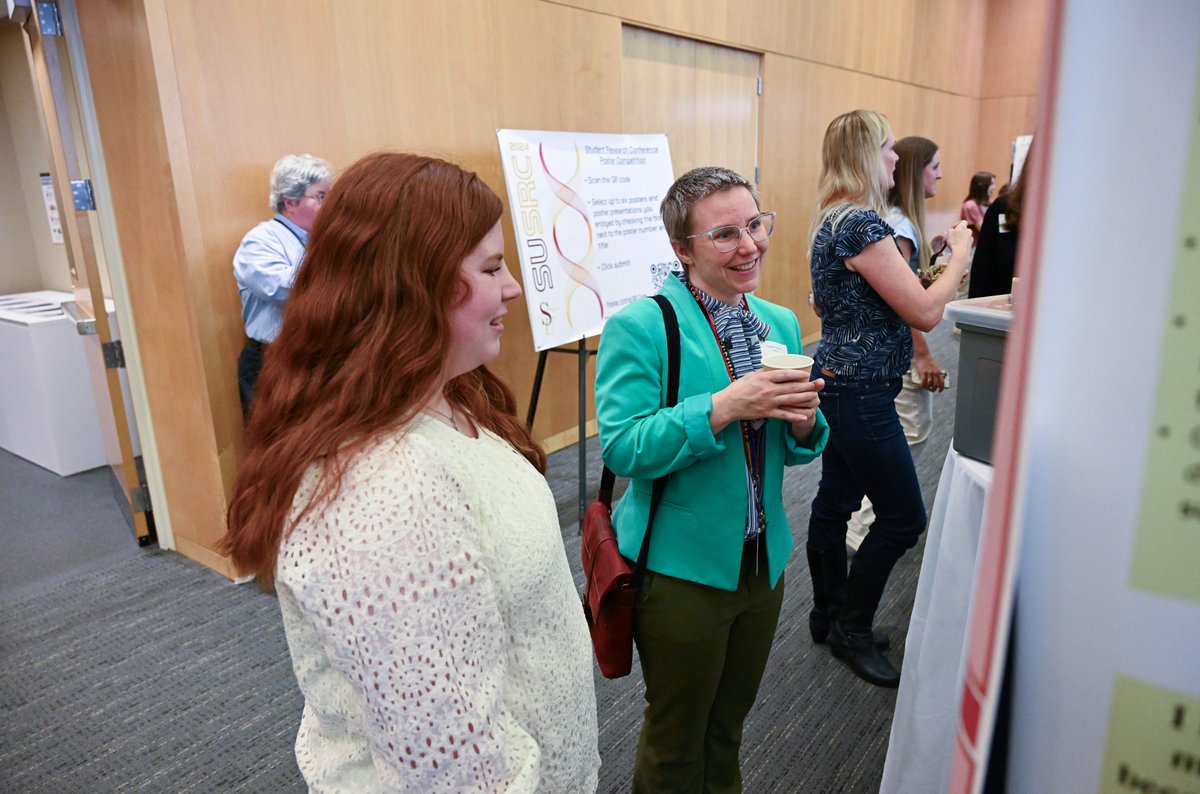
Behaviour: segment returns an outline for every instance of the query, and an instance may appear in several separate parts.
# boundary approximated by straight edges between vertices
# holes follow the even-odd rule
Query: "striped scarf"
[[[718,336],[728,356],[737,379],[761,368],[761,353],[760,342],[766,339],[771,328],[751,311],[744,296],[740,305],[730,305],[717,300],[686,280],[686,274],[682,274],[683,281],[699,299],[711,317]]]

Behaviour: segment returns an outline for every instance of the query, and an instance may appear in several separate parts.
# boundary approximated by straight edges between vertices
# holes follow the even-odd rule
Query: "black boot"
[[[847,579],[845,602],[829,633],[830,648],[834,656],[847,664],[854,673],[868,682],[882,687],[895,688],[899,685],[900,674],[882,654],[874,642],[871,628],[873,619],[887,581],[887,577],[874,577],[852,570]]]
[[[835,548],[820,551],[811,546],[806,546],[807,555],[814,591],[813,607],[809,616],[810,630],[814,643],[823,644],[827,639],[832,621],[845,599],[847,575],[847,558],[845,546],[842,544]]]
[[[815,644],[823,644],[827,641],[831,626],[846,597],[847,567],[847,549],[842,544],[835,548],[827,550],[818,550],[806,545],[807,554],[814,591],[814,605],[809,616],[810,633]],[[876,634],[873,640],[875,646],[882,651],[890,647],[890,640],[886,635]]]

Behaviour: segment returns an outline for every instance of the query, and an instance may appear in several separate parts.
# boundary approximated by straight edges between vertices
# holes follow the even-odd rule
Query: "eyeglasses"
[[[753,218],[743,227],[731,225],[717,227],[704,233],[687,235],[685,239],[700,237],[708,237],[716,250],[720,252],[731,252],[738,248],[742,233],[748,234],[752,240],[760,242],[764,241],[772,234],[776,217],[775,211],[761,213]]]
[[[322,191],[315,194],[304,194],[304,197],[314,199],[318,204],[322,204],[326,198],[326,193]]]

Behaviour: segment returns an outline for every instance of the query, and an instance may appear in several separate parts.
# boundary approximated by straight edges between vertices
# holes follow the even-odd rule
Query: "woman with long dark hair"
[[[312,790],[594,792],[599,765],[590,640],[564,553],[553,497],[543,477],[545,455],[515,414],[513,394],[485,365],[498,355],[506,307],[521,291],[504,264],[500,198],[476,176],[440,159],[382,152],[360,159],[335,181],[317,218],[278,338],[267,351],[229,511],[225,548],[239,568],[278,593],[288,643],[305,706],[296,743],[297,763]]]
[[[898,159],[894,174],[894,183],[888,194],[888,214],[885,218],[895,231],[894,237],[902,255],[912,271],[923,279],[936,276],[932,269],[933,243],[925,228],[926,201],[937,194],[937,183],[941,178],[941,155],[936,143],[921,136],[910,136],[897,141],[895,149]],[[921,330],[910,326],[913,344],[913,366],[917,379],[907,377],[897,402],[898,411],[909,444],[919,443],[927,438],[932,426],[932,393],[943,391],[945,387],[943,371],[933,356]]]
[[[888,192],[888,212],[885,219],[894,231],[895,241],[911,270],[925,281],[938,276],[932,268],[932,242],[925,229],[926,199],[936,196],[937,182],[941,180],[941,156],[937,144],[923,136],[909,136],[896,142],[894,150],[898,158],[894,173],[894,184]],[[895,399],[896,410],[909,446],[922,443],[932,430],[933,416],[932,393],[945,391],[945,376],[920,329],[910,326],[913,348],[912,370],[902,380],[901,390]],[[853,516],[847,538],[850,547],[857,550],[875,517],[869,499],[864,499],[863,508]]]
[[[1031,166],[1031,159],[1027,156],[1022,170],[1015,183],[1007,193],[996,200],[989,208],[984,218],[973,261],[968,293],[971,298],[995,295],[1005,295],[1010,293],[1013,278],[1016,273],[1016,257],[1026,189],[1026,176]]]
[[[953,254],[942,277],[925,289],[899,250],[891,227],[883,220],[897,158],[889,122],[880,113],[858,110],[837,117],[825,133],[816,215],[811,228],[811,271],[815,305],[822,316],[822,337],[815,355],[814,373],[825,380],[820,407],[830,427],[830,437],[822,458],[822,477],[811,510],[807,547],[814,588],[814,605],[809,624],[815,641],[828,640],[832,652],[862,678],[879,686],[897,687],[900,675],[877,647],[872,628],[875,612],[895,562],[916,543],[926,524],[926,513],[913,462],[894,404],[913,357],[911,326],[928,332],[940,321],[946,301],[950,301],[970,259],[970,232],[961,221],[946,234]],[[848,520],[866,495],[873,502],[876,518],[847,572],[846,536]]]
[[[995,177],[991,172],[981,171],[973,175],[969,185],[969,190],[960,210],[960,219],[966,221],[971,230],[974,242],[978,239],[985,212],[992,202],[996,190]]]

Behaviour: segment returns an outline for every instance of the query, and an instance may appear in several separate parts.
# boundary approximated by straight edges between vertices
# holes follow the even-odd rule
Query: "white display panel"
[[[1164,455],[1162,430],[1184,445],[1168,452],[1200,459],[1200,447],[1187,448],[1190,429],[1200,426],[1200,346],[1189,348],[1179,329],[1200,329],[1200,296],[1182,275],[1195,276],[1200,203],[1184,199],[1200,185],[1197,157],[1200,2],[1177,0],[1146,4],[1114,0],[1064,0],[1056,5],[1051,116],[1040,119],[1036,157],[1046,160],[1036,239],[1021,249],[1037,263],[1031,274],[1022,270],[1022,304],[1033,312],[1009,343],[1027,348],[1023,370],[1005,368],[1004,396],[1020,398],[996,429],[1015,438],[1010,521],[1019,534],[1015,667],[1008,791],[1192,791],[1200,787],[1200,709],[1200,602],[1192,594],[1200,571],[1194,542],[1200,521],[1180,524],[1187,536],[1156,537],[1145,521],[1146,500],[1173,499],[1178,510],[1200,493]]]
[[[618,135],[500,129],[497,133],[521,268],[522,281],[536,350],[540,351],[600,333],[607,318],[635,298],[656,293],[669,271],[680,267],[661,221],[658,204],[674,180],[666,135]]]

